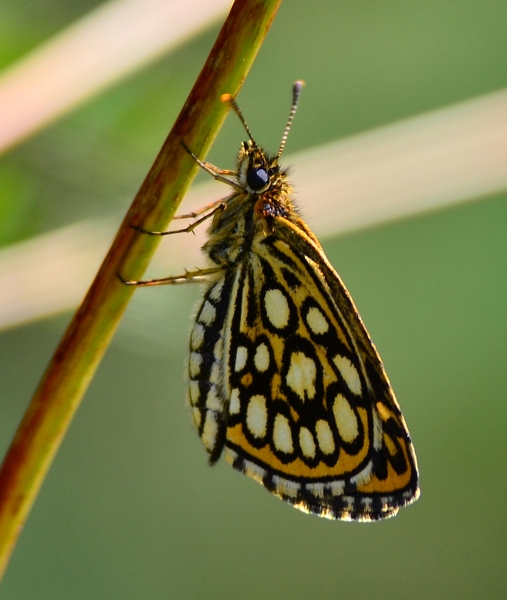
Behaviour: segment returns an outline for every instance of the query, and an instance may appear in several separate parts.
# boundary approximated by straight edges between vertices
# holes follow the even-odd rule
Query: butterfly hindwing
[[[327,267],[324,271],[310,257],[315,248],[313,241],[302,233],[295,249],[284,240],[285,225],[281,223],[270,236],[261,236],[237,274],[237,295],[230,301],[231,323],[226,370],[229,375],[226,385],[230,399],[226,438],[227,458],[235,467],[260,481],[274,493],[305,510],[337,518],[375,519],[394,511],[414,495],[415,463],[408,434],[377,353],[365,353],[357,341],[364,330],[353,304],[336,274]]]

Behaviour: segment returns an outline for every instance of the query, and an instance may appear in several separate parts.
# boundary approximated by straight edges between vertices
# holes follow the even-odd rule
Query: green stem
[[[0,471],[0,577],[4,572],[14,546],[52,461],[133,292],[133,288],[123,285],[116,276],[121,273],[129,279],[140,279],[160,240],[155,236],[140,235],[129,226],[134,223],[148,230],[165,230],[197,171],[198,167],[182,146],[182,141],[199,157],[205,157],[225,118],[229,106],[219,100],[222,93],[229,93],[236,96],[270,27],[281,0],[236,0],[223,26],[211,52],[181,112],[126,216],[114,241],[90,289],[70,324],[45,373],[16,434]]]

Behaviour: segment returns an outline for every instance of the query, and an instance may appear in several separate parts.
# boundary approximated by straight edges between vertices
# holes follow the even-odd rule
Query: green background
[[[507,597],[507,440],[507,197],[499,195],[323,242],[327,254],[346,282],[381,353],[410,428],[420,463],[422,498],[390,521],[374,524],[332,522],[305,515],[278,500],[222,462],[210,469],[185,407],[184,369],[191,310],[200,295],[197,285],[138,291],[60,450],[19,541],[1,589],[2,600],[213,598],[375,599],[416,598],[494,599]],[[300,77],[308,82],[286,154],[312,146],[506,87],[507,4],[504,0],[326,1],[285,0],[238,101],[258,141],[275,150],[288,110],[291,82]],[[0,159],[0,240],[6,244],[86,218],[117,215],[119,221],[158,151],[216,36],[218,27],[107,92]],[[0,335],[1,418],[0,445],[5,450],[70,316],[64,316],[5,332]],[[47,2],[3,0],[0,9],[0,65],[6,65],[93,7],[94,2]],[[235,120],[229,118],[208,159],[230,169],[242,134]],[[299,198],[305,215],[312,215],[311,198]]]

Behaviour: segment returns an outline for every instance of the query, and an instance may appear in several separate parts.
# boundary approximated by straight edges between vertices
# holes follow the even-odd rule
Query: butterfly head
[[[278,156],[273,158],[268,157],[263,150],[259,148],[253,139],[242,143],[237,158],[237,174],[238,184],[245,190],[251,194],[257,195],[262,194],[270,190],[277,179],[280,172],[280,167],[278,163]]]
[[[272,157],[268,156],[255,142],[247,124],[234,98],[229,94],[223,94],[222,101],[229,103],[240,119],[250,139],[242,143],[237,158],[237,181],[240,187],[249,193],[255,195],[263,194],[279,187],[280,179],[285,179],[286,172],[280,170],[279,159],[284,149],[290,128],[298,105],[301,92],[304,82],[297,80],[293,87],[293,100],[288,120],[282,138],[279,150],[276,156]]]

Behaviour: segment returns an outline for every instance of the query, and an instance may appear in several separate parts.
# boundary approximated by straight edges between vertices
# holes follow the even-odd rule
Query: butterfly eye
[[[259,192],[264,190],[268,185],[270,180],[269,175],[265,168],[261,167],[256,167],[248,170],[247,177],[247,183],[249,188],[254,192]]]

